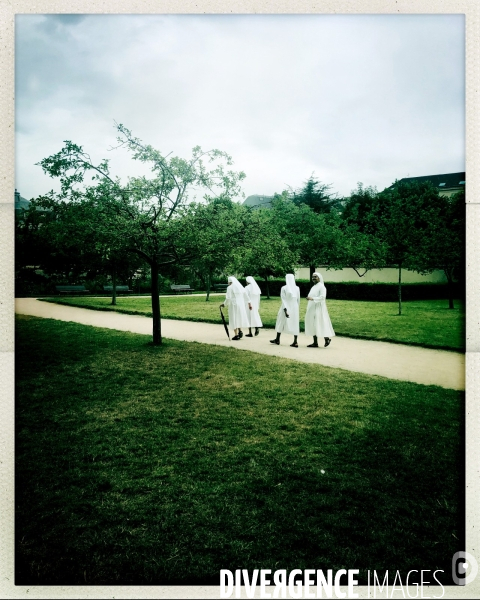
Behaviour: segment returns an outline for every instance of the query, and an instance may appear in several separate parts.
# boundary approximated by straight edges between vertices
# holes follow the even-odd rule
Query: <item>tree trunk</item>
[[[309,266],[310,272],[310,282],[312,279],[313,273],[314,273],[316,269],[315,265],[311,265]]]
[[[398,291],[399,315],[403,314],[402,313],[402,304],[401,285],[401,276],[402,264],[400,261],[399,266],[399,274],[398,287]]]
[[[205,278],[206,296],[206,301],[209,301],[210,290],[211,286],[211,279],[210,274],[207,273],[206,277]]]
[[[153,345],[162,345],[161,328],[161,316],[160,309],[159,286],[159,268],[157,263],[151,263],[151,300],[153,320]]]
[[[445,268],[444,271],[447,278],[447,286],[449,305],[449,309],[454,309],[453,288],[453,269],[451,268]]]
[[[112,272],[112,300],[111,304],[114,305],[116,305],[117,304],[116,299],[116,270],[114,265]]]
[[[265,276],[264,279],[265,279],[266,287],[267,299],[270,299],[269,287],[268,282],[268,276]]]

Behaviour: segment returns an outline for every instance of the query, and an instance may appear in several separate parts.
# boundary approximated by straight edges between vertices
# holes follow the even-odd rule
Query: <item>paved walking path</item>
[[[328,348],[311,349],[305,346],[312,341],[301,334],[299,338],[300,347],[296,349],[289,346],[293,339],[292,335],[282,335],[280,347],[269,342],[274,337],[274,331],[261,329],[258,337],[244,338],[238,342],[228,341],[223,326],[205,323],[162,319],[162,337],[180,340],[193,341],[231,347],[296,360],[307,363],[312,363],[401,380],[461,390],[465,389],[465,356],[461,353],[429,349],[405,345],[340,337],[335,337]],[[49,303],[29,298],[16,300],[16,313],[24,314],[137,333],[151,335],[152,331],[152,319],[143,316],[129,315],[113,312],[97,311]]]

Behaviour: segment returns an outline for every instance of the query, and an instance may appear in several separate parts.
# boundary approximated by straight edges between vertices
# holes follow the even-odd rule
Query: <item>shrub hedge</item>
[[[398,285],[394,283],[330,282],[326,282],[328,299],[349,300],[380,301],[398,301]],[[15,281],[15,297],[22,297],[48,295],[56,295],[55,285],[59,284],[80,283],[85,283],[87,288],[94,294],[103,294],[103,280],[73,281],[75,282],[57,281],[28,270],[24,270],[17,274]],[[425,300],[448,299],[448,285],[443,283],[404,283],[402,287],[402,300]],[[268,280],[270,296],[279,296],[281,288],[285,283],[285,278]],[[137,293],[150,293],[150,279],[146,278],[140,282],[134,282],[132,289]],[[309,280],[296,280],[302,297],[306,297],[312,285]],[[453,296],[457,299],[465,299],[465,286],[456,282],[453,287]],[[170,279],[161,277],[159,282],[160,293],[165,294],[170,292]],[[267,294],[265,281],[255,278],[264,296]],[[201,286],[194,286],[197,291],[201,291]],[[226,279],[221,279],[219,283],[226,283]],[[246,281],[241,279],[241,284],[246,285]]]

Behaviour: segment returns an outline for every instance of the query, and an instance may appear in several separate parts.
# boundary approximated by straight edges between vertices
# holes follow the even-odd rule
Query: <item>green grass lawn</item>
[[[454,310],[448,309],[448,300],[429,300],[404,302],[402,306],[402,315],[398,316],[398,304],[394,302],[380,302],[327,300],[327,305],[336,334],[349,337],[378,340],[459,351],[465,351],[465,318],[464,305],[456,300]],[[186,320],[219,323],[219,306],[224,296],[212,296],[209,302],[205,302],[205,296],[161,297],[161,317]],[[49,299],[55,302],[100,310],[116,310],[127,313],[151,315],[151,301],[149,297],[132,298],[119,296],[116,307],[111,306],[111,299],[103,297],[78,297],[73,298]],[[262,299],[260,313],[265,326],[273,328],[280,303],[279,297],[270,300]],[[302,298],[300,313],[302,330],[307,301]]]
[[[444,583],[450,580],[452,554],[463,547],[463,393],[432,386],[422,386],[215,346],[166,340],[162,347],[153,347],[144,336],[19,315],[16,332],[16,585],[219,583],[219,569],[321,569],[361,568],[360,581],[365,582],[365,569],[401,570],[403,582],[409,569],[444,569]]]

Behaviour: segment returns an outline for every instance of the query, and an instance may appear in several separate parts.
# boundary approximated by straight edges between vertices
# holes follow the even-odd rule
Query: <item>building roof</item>
[[[243,206],[254,208],[259,208],[263,207],[267,208],[271,208],[271,201],[273,200],[273,196],[256,195],[252,195],[247,197],[243,203]]]
[[[18,210],[23,209],[28,210],[28,209],[30,205],[30,201],[22,197],[21,197],[20,193],[16,190],[15,191],[15,203],[14,201],[15,206],[15,210]]]
[[[429,181],[436,187],[440,189],[447,189],[456,188],[460,189],[465,186],[466,175],[465,171],[456,173],[445,174],[403,178],[399,181],[406,182],[412,182],[416,181],[420,182],[425,181]]]

